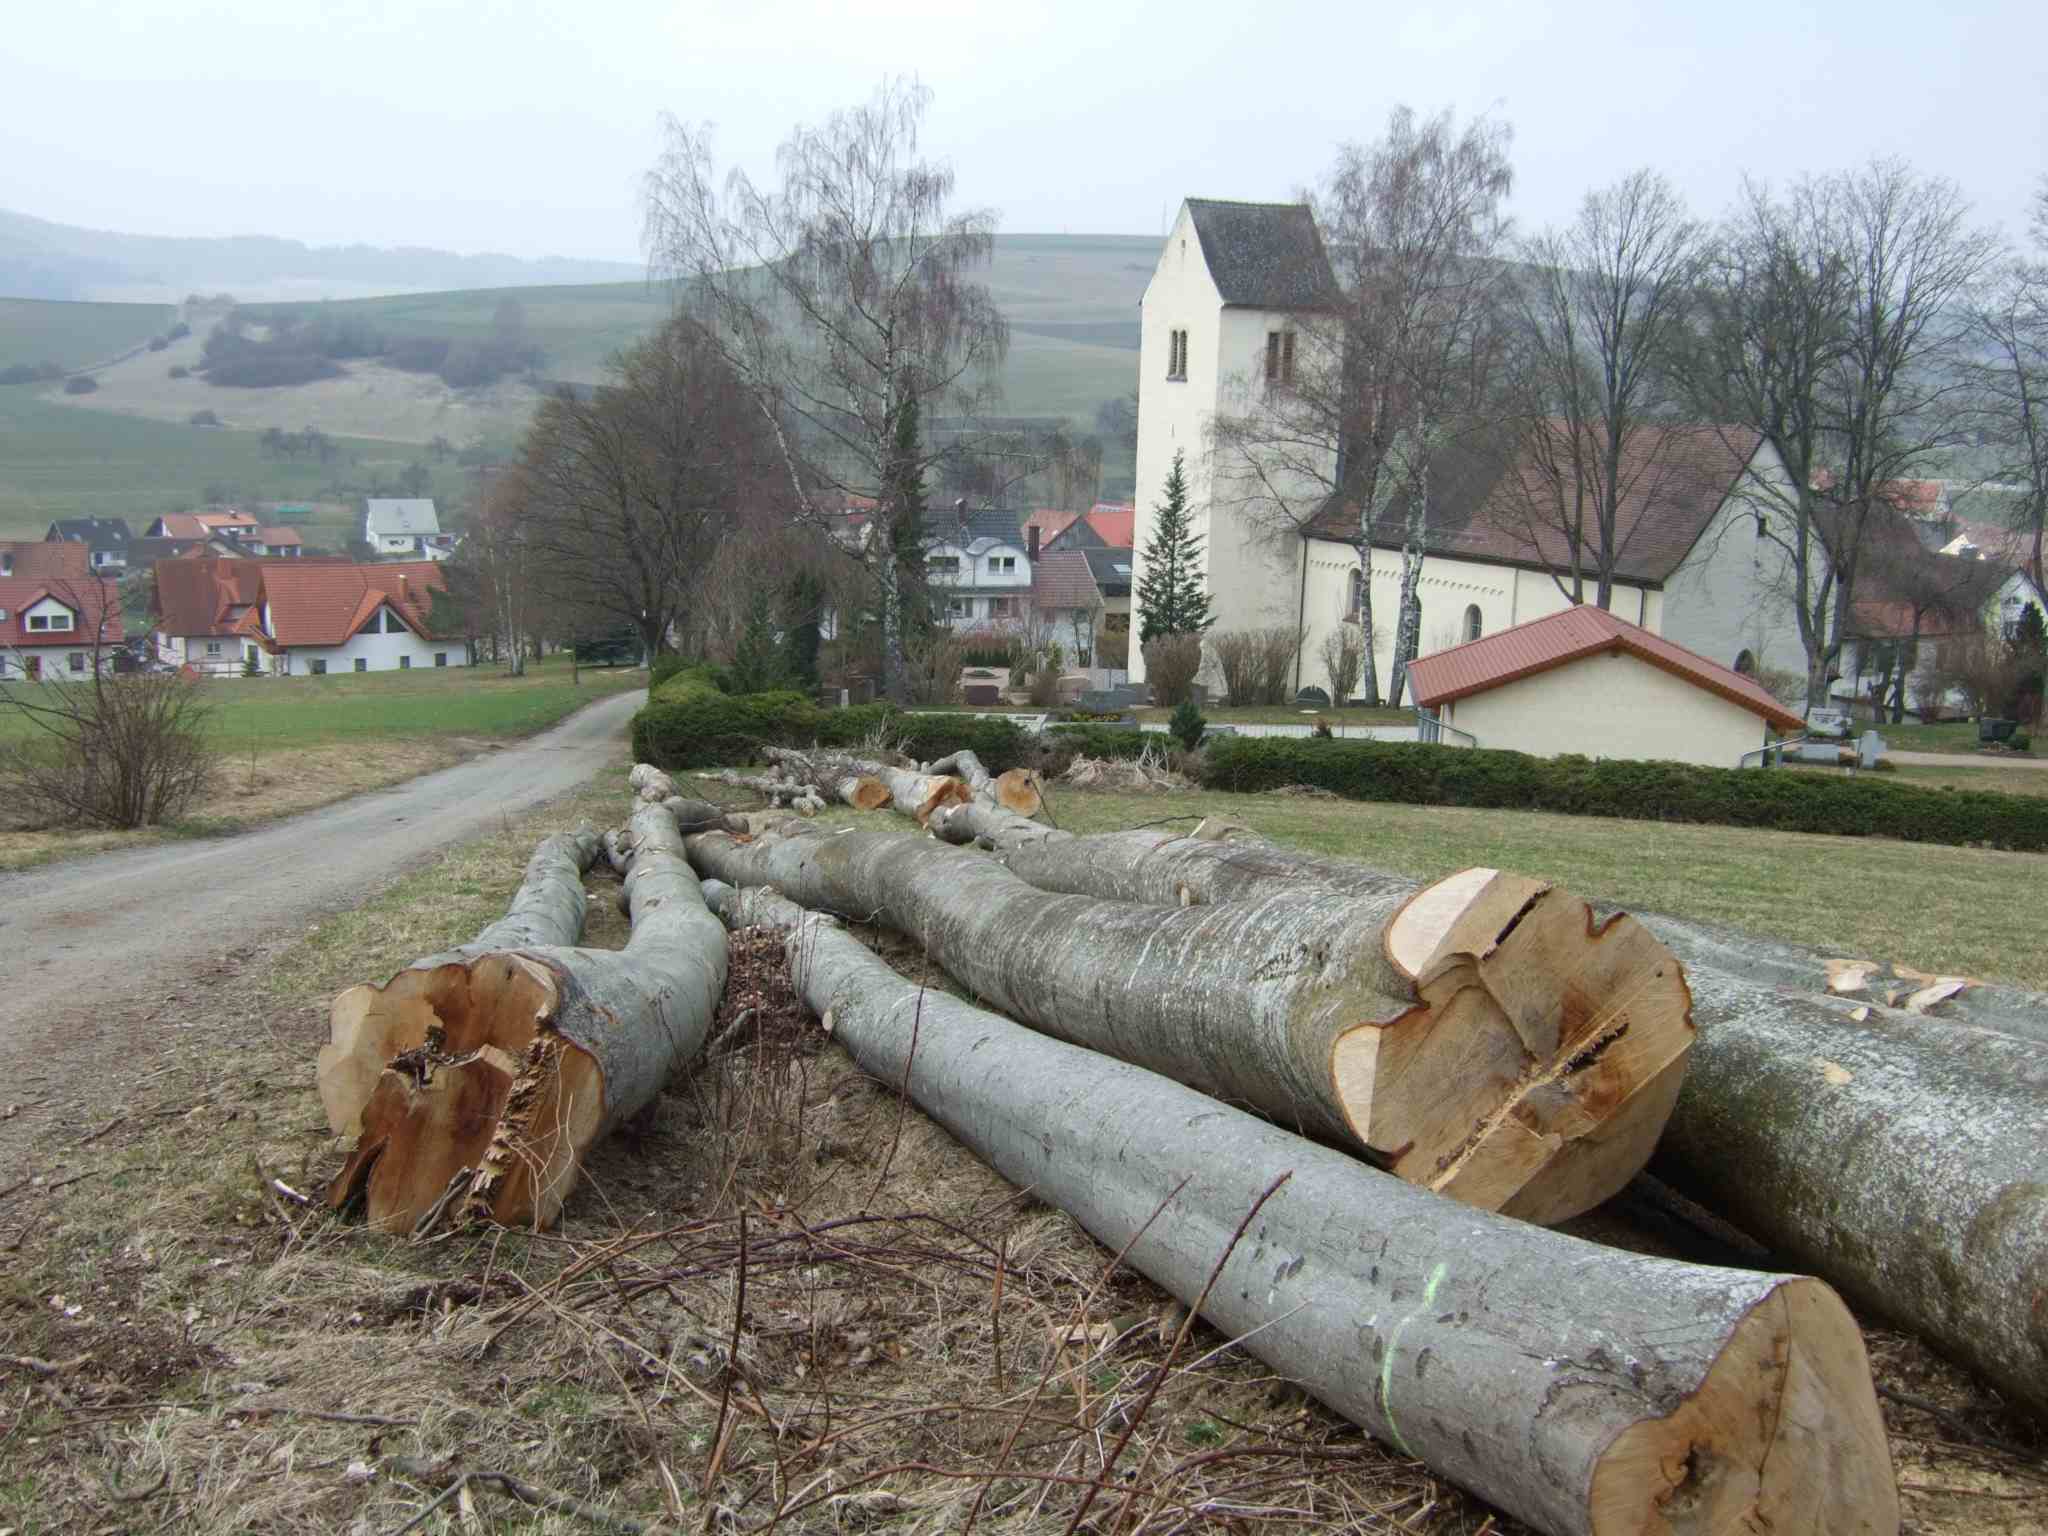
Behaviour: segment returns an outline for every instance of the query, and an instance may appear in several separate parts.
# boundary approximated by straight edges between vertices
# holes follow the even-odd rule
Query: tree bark
[[[1928,1340],[2037,1412],[2048,1411],[2048,1142],[2040,1133],[2048,1094],[2047,999],[2008,988],[1976,988],[1943,1004],[1997,1029],[1949,1021],[1933,1033],[1925,1016],[1824,998],[1827,961],[1816,952],[1656,916],[1644,920],[1686,963],[1699,1037],[1655,1166],[1661,1175],[1862,1305]],[[1082,839],[1055,834],[1009,842],[1002,855],[1010,870],[1043,887],[1159,903],[1256,901],[1320,886],[1333,894],[1366,895],[1403,885],[1399,878],[1342,861],[1283,850],[1255,839],[1207,841],[1139,830]]]
[[[1042,893],[986,858],[896,833],[768,836],[745,846],[714,832],[689,843],[698,869],[736,885],[772,885],[802,903],[897,927],[975,994],[1028,1023],[1354,1147],[1411,1181],[1476,1205],[1547,1223],[1581,1213],[1621,1188],[1646,1162],[1676,1093],[1693,1034],[1681,968],[1630,919],[1595,925],[1581,903],[1543,883],[1476,869],[1427,886],[1400,881],[1365,899],[1302,899],[1296,895],[1178,910]]]
[[[890,804],[923,825],[938,807],[972,797],[962,779],[933,771],[898,767],[891,764],[834,753],[805,752],[771,747],[765,753],[787,778],[814,786],[827,796],[843,798],[843,788],[866,780],[879,785],[887,797],[876,801],[872,795],[864,796],[869,803],[846,800],[860,809],[873,809]]]
[[[1153,1074],[1041,1036],[902,977],[835,925],[764,889],[738,893],[713,883],[706,890],[730,924],[779,927],[803,998],[865,1070],[909,1097],[1005,1178],[1070,1214],[1099,1241],[1250,1352],[1382,1441],[1550,1536],[1795,1531],[1831,1536],[1892,1536],[1899,1524],[1888,1446],[1859,1332],[1843,1304],[1819,1281],[1645,1258],[1459,1208]],[[1232,1234],[1263,1193],[1284,1176],[1241,1241]]]
[[[630,824],[626,889],[634,930],[625,950],[614,952],[547,944],[460,950],[422,962],[381,987],[355,987],[337,999],[319,1073],[322,1096],[337,1135],[359,1130],[355,1147],[327,1191],[330,1205],[344,1209],[361,1201],[373,1226],[404,1233],[452,1208],[458,1217],[486,1216],[507,1224],[550,1226],[578,1176],[583,1155],[622,1119],[644,1106],[702,1047],[725,976],[724,934],[705,906],[671,815],[660,805],[642,803]]]
[[[973,751],[962,751],[924,765],[925,774],[952,774],[965,782],[975,799],[1027,818],[1036,815],[1042,807],[1042,784],[1037,772],[1027,768],[1013,768],[1000,775],[991,775]]]
[[[991,845],[1008,868],[1031,884],[1048,891],[1167,905],[1253,900],[1317,887],[1336,894],[1371,895],[1404,883],[1406,879],[1345,860],[1280,848],[1242,827],[1212,821],[1192,834],[1146,829],[1089,836],[1076,848],[1072,836],[1034,823],[1012,824],[982,812],[950,811],[932,824],[942,839]],[[2048,995],[1965,977],[1940,977],[1888,962],[1844,961],[1809,948],[1662,914],[1633,914],[1691,970],[1705,967],[1758,986],[1836,995],[1946,1017],[2048,1044]],[[1610,903],[1593,902],[1603,916],[1616,910]]]

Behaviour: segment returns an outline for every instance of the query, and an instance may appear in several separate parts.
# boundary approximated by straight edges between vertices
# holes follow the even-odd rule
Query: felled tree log
[[[876,809],[888,804],[923,824],[939,806],[971,798],[971,792],[959,777],[831,752],[807,752],[771,747],[765,753],[786,777],[813,785],[833,797],[844,799],[839,787],[865,780],[881,787],[881,798],[869,797],[867,803],[846,799],[858,809]]]
[[[1402,879],[1349,861],[1280,848],[1241,828],[1222,838],[1147,829],[1090,836],[1082,849],[1065,847],[1071,837],[1034,824],[1016,825],[994,817],[950,814],[936,832],[952,841],[985,841],[1021,877],[1042,889],[1170,905],[1251,899],[1315,887],[1348,894],[1370,894]],[[1635,914],[1690,969],[1707,967],[1758,985],[1903,1005],[2048,1044],[2048,996],[1964,978],[1953,992],[1939,985],[1945,978],[1878,962],[1848,962],[1808,948],[1660,914]]]
[[[737,834],[746,832],[748,825],[742,816],[729,812],[726,808],[705,800],[673,795],[659,802],[675,820],[679,831],[686,834],[707,830],[722,830]]]
[[[803,816],[812,816],[824,810],[827,802],[816,786],[801,780],[794,780],[778,775],[743,775],[732,769],[724,769],[715,773],[701,773],[697,777],[715,780],[730,787],[748,790],[766,797],[772,807],[787,806]]]
[[[1595,926],[1581,904],[1544,883],[1476,869],[1426,887],[1411,882],[1371,899],[1276,899],[1177,910],[1043,893],[981,856],[902,834],[862,831],[760,838],[745,847],[715,832],[689,842],[699,869],[735,885],[771,885],[805,904],[898,927],[976,995],[1038,1027],[1354,1147],[1411,1181],[1473,1204],[1542,1222],[1562,1220],[1604,1200],[1643,1167],[1675,1097],[1693,1035],[1681,968],[1628,918]]]
[[[671,1075],[701,1050],[725,976],[724,932],[705,906],[672,817],[660,804],[642,803],[633,815],[627,891],[633,934],[622,952],[540,945],[496,950],[401,973],[384,987],[354,988],[335,1003],[334,1038],[320,1065],[322,1096],[338,1134],[359,1121],[357,1143],[327,1194],[339,1209],[361,1201],[373,1226],[406,1232],[453,1200],[458,1214],[544,1228],[553,1222],[590,1146],[655,1097]],[[373,1085],[353,1117],[348,1106],[366,1075]]]
[[[925,764],[924,771],[929,774],[949,774],[959,777],[968,787],[974,799],[1027,818],[1037,815],[1043,805],[1041,781],[1035,771],[1022,767],[1006,770],[1002,775],[991,775],[973,751],[964,750]]]
[[[1004,1177],[1071,1215],[1101,1243],[1183,1302],[1194,1305],[1226,1249],[1230,1255],[1201,1309],[1212,1325],[1371,1434],[1537,1529],[1559,1536],[1790,1531],[1826,1536],[1892,1536],[1900,1524],[1888,1448],[1860,1334],[1843,1304],[1819,1281],[1646,1258],[1462,1209],[1141,1069],[1051,1040],[903,978],[846,933],[767,890],[736,891],[707,887],[729,924],[780,927],[801,995],[864,1069],[910,1098]],[[1231,1235],[1265,1190],[1286,1175],[1234,1249]]]
[[[1932,1343],[2037,1412],[2048,1412],[2048,1093],[2048,1056],[2016,1029],[1988,1030],[1824,997],[1820,956],[1763,940],[1742,972],[1723,968],[1749,954],[1739,935],[1658,918],[1658,931],[1686,961],[1699,1037],[1655,1166],[1657,1172],[1794,1263],[1828,1280],[1858,1304]],[[1399,878],[1341,861],[1294,853],[1251,839],[1192,839],[1145,831],[1082,838],[1016,837],[1000,844],[1007,867],[1044,888],[1156,901],[1263,901],[1285,892],[1373,893],[1401,887]]]

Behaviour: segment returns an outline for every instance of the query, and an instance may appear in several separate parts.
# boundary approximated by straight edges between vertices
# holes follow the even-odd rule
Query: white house
[[[949,512],[931,514],[926,520],[925,555],[927,584],[952,629],[1000,627],[1022,623],[1027,616],[1032,585],[1031,543],[1035,543],[1036,530],[1027,541],[1015,512],[991,507],[970,511],[962,507]]]
[[[1410,671],[1417,706],[1434,712],[1444,744],[1520,751],[1546,757],[1567,754],[1626,760],[1665,760],[1720,767],[1738,767],[1743,755],[1802,728],[1802,718],[1779,703],[1754,680],[1597,607],[1579,605],[1419,659]]]
[[[360,538],[381,558],[404,556],[440,561],[452,557],[457,540],[441,530],[433,500],[423,498],[367,498]]]
[[[111,670],[114,651],[124,639],[118,596],[111,584],[92,577],[74,580],[16,576],[0,578],[0,680],[88,677],[92,675],[96,650],[101,672]]]
[[[236,631],[246,655],[255,655],[260,669],[286,676],[438,668],[466,664],[462,642],[435,633],[431,617],[433,593],[445,586],[436,562],[374,564],[264,563],[256,603],[237,620]]]

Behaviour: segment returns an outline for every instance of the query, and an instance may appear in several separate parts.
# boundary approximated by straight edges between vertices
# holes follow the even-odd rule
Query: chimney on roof
[[[955,507],[956,518],[961,542],[966,543],[969,521],[966,498],[962,497],[956,500]]]
[[[1040,557],[1041,527],[1034,522],[1027,529],[1027,553],[1030,561],[1036,563]]]

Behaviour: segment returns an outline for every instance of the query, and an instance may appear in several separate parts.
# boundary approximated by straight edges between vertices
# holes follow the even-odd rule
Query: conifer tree
[[[1199,562],[1202,540],[1192,533],[1187,506],[1187,490],[1182,453],[1177,451],[1164,490],[1164,500],[1155,506],[1156,519],[1153,533],[1144,550],[1145,573],[1137,584],[1137,603],[1141,614],[1140,645],[1164,635],[1203,632],[1215,623]]]

